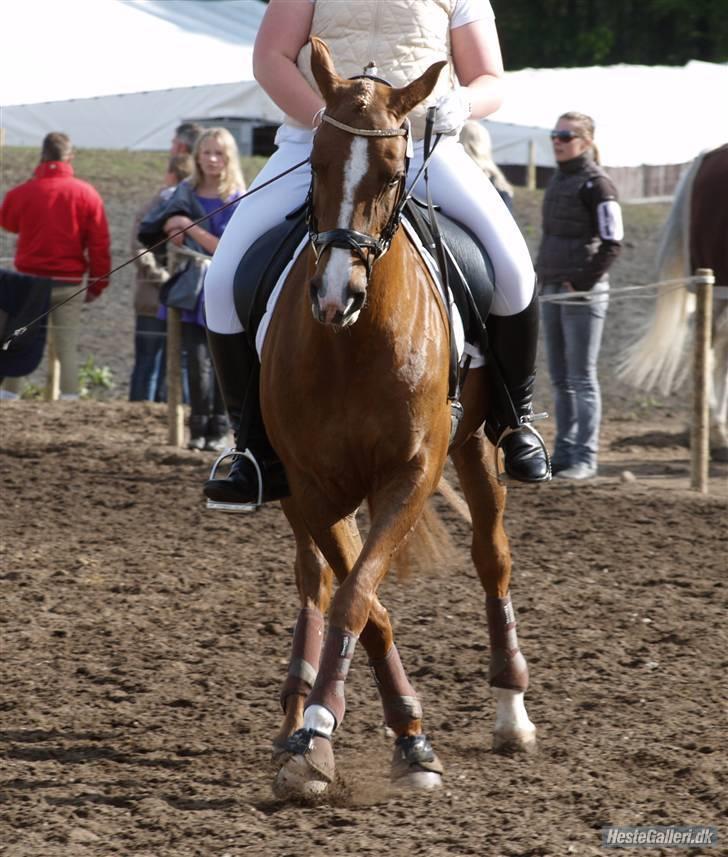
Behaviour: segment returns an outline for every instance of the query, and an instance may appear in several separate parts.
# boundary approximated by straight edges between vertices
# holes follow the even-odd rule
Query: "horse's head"
[[[309,217],[309,230],[316,257],[316,270],[309,284],[314,316],[319,322],[343,327],[355,322],[365,301],[372,265],[388,249],[399,221],[398,203],[404,196],[409,128],[406,115],[430,94],[445,63],[435,63],[419,78],[404,88],[393,88],[368,77],[347,80],[337,76],[327,44],[314,37],[312,43],[311,68],[326,104],[323,120],[316,134],[311,156],[312,184]]]

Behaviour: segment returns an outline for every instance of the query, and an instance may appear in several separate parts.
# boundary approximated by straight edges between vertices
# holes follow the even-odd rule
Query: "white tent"
[[[584,68],[527,69],[506,74],[506,96],[504,104],[488,121],[498,162],[506,164],[527,163],[529,139],[536,142],[536,163],[542,166],[553,166],[554,162],[548,134],[560,114],[572,110],[587,113],[595,119],[597,140],[603,163],[615,167],[679,164],[692,160],[700,151],[728,142],[728,111],[721,108],[728,97],[728,65],[692,61],[681,67],[620,65]]]
[[[184,118],[233,117],[279,122],[282,114],[255,82],[252,73],[252,45],[266,5],[258,0],[42,0],[18,0],[3,27],[0,60],[0,119],[6,145],[37,145],[49,130],[65,130],[79,147],[158,149],[168,148],[174,127]]]

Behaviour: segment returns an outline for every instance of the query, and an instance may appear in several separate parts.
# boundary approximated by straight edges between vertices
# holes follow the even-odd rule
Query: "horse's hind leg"
[[[529,719],[524,705],[524,695],[528,685],[527,665],[518,645],[515,619],[509,592],[511,569],[511,554],[503,523],[506,489],[498,482],[492,450],[481,433],[477,433],[451,453],[471,514],[473,533],[471,551],[473,560],[486,595],[486,610],[490,642],[490,660],[489,677],[496,703],[496,719],[493,736],[493,749],[500,752],[528,751],[536,748],[535,728]]]
[[[710,444],[711,458],[715,461],[728,462],[728,428],[727,424],[728,410],[728,301],[715,302],[716,316],[713,327],[713,344],[712,355],[713,363],[711,400],[710,405],[711,416],[710,433]],[[723,309],[719,310],[722,305]]]

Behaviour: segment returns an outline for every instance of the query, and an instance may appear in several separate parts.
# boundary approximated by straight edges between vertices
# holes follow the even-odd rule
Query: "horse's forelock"
[[[371,107],[374,99],[375,91],[375,85],[373,81],[364,79],[355,81],[352,93],[352,102],[355,109],[359,112],[365,112]]]

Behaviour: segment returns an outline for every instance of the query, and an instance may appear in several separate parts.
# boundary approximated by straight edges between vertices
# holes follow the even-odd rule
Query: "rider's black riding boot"
[[[551,479],[550,461],[544,442],[532,424],[534,416],[532,401],[535,378],[539,322],[539,307],[535,293],[531,304],[520,313],[510,316],[488,316],[487,325],[490,353],[491,377],[494,390],[494,397],[489,422],[499,445],[503,449],[506,473],[514,479],[526,482],[541,482]]]
[[[259,400],[258,383],[260,367],[257,355],[245,333],[219,334],[208,330],[208,342],[221,392],[229,414],[236,440],[236,452],[246,452],[255,459],[262,475],[262,502],[280,499],[290,494],[284,469],[268,439],[262,417]],[[227,478],[210,478],[202,489],[209,500],[225,504],[247,506],[258,503],[260,485],[256,468],[249,457],[235,456]]]

